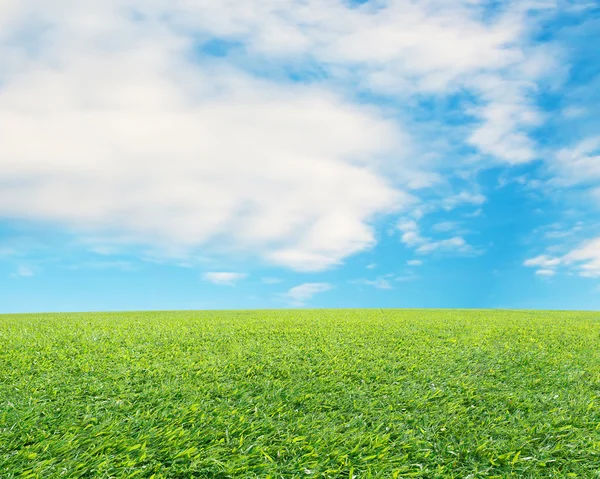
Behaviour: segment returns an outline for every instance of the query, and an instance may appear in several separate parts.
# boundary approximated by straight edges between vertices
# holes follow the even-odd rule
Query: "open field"
[[[600,477],[600,314],[579,312],[419,310],[302,310],[294,311],[108,313],[0,316],[0,478],[192,478],[469,478]]]

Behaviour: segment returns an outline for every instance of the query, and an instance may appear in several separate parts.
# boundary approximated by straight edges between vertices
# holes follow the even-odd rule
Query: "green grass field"
[[[600,313],[577,312],[420,310],[300,310],[296,311],[108,313],[0,316],[0,478],[314,478],[475,478],[600,477]]]

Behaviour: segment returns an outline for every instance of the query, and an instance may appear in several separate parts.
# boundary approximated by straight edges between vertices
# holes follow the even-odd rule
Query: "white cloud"
[[[583,243],[562,257],[562,262],[567,265],[574,264],[579,268],[579,275],[586,277],[600,277],[600,237],[596,237]]]
[[[548,269],[538,269],[540,270],[536,270],[535,274],[537,275],[544,276],[552,276],[556,274],[554,270]]]
[[[17,271],[11,274],[11,277],[30,277],[34,276],[35,272],[34,271],[31,267],[25,265],[21,265],[17,267]]]
[[[511,164],[532,159],[534,146],[527,136],[527,128],[539,120],[528,96],[540,72],[547,68],[541,54],[527,50],[528,19],[522,2],[509,2],[492,17],[486,17],[479,2],[434,0],[423,2],[404,0],[350,7],[343,1],[250,0],[246,2],[219,1],[111,0],[103,2],[4,0],[0,5],[0,85],[0,129],[3,138],[0,159],[0,213],[2,217],[48,221],[80,234],[105,235],[124,243],[142,244],[172,252],[240,252],[300,271],[319,270],[339,264],[350,255],[372,247],[376,242],[373,225],[376,218],[415,203],[411,189],[427,187],[440,178],[423,156],[415,156],[413,141],[392,115],[352,100],[357,92],[369,90],[401,101],[414,94],[443,95],[466,91],[476,97],[478,106],[470,112],[479,122],[469,141],[483,152]],[[202,41],[215,37],[244,44],[239,58],[190,60]],[[301,85],[279,79],[278,69],[308,60],[319,65],[328,81]],[[483,196],[464,192],[447,200],[445,208],[484,203]],[[249,64],[273,67],[271,78],[244,70]],[[429,248],[467,248],[454,237]],[[415,246],[424,243],[408,231],[405,241]]]
[[[397,227],[403,234],[401,236],[401,242],[410,247],[418,245],[426,241],[426,239],[421,236],[419,232],[419,227],[415,220],[400,220]]]
[[[569,231],[549,231],[544,234],[544,237],[550,239],[555,239],[564,238],[569,236],[573,234],[573,232]]]
[[[364,279],[353,281],[354,283],[366,285],[374,287],[378,289],[387,290],[393,289],[388,279],[384,276],[380,276],[372,280]]]
[[[475,218],[481,216],[483,212],[482,208],[479,208],[474,211],[469,213],[467,213],[463,214],[464,217],[469,218]]]
[[[371,109],[351,104],[321,87],[260,80],[232,67],[190,63],[184,59],[191,40],[154,23],[124,21],[118,8],[134,5],[126,1],[115,1],[88,11],[83,4],[72,10],[40,10],[57,29],[50,29],[37,62],[23,57],[3,75],[0,96],[0,128],[4,137],[0,161],[0,180],[9,185],[0,192],[0,215],[50,221],[84,233],[107,233],[124,241],[189,251],[201,246],[249,251],[270,262],[300,270],[320,270],[339,263],[346,257],[376,244],[371,223],[375,215],[393,211],[412,201],[411,196],[390,184],[379,171],[376,162],[403,149],[401,130],[390,120],[384,119]],[[189,18],[198,22],[208,14],[241,15],[246,9],[214,4],[195,7],[189,4]],[[281,22],[274,11],[270,13],[274,25]],[[118,34],[110,27],[115,23],[122,27]],[[79,22],[93,19],[84,30]],[[212,29],[214,20],[200,28]],[[263,42],[261,31],[253,41]],[[259,10],[269,7],[258,2]],[[155,2],[161,9],[168,5]]]
[[[70,98],[68,102],[95,102],[95,95],[122,95],[122,105],[88,110],[78,106],[55,106],[50,117],[42,103],[62,97],[60,92],[53,92],[53,80],[39,71],[15,87],[29,94],[21,100],[8,84],[0,95],[0,127],[11,141],[3,142],[0,177],[8,181],[25,178],[0,192],[0,215],[48,220],[82,231],[111,231],[126,241],[192,248],[225,237],[232,248],[257,250],[268,261],[301,270],[318,270],[339,263],[344,257],[372,246],[376,240],[369,222],[373,216],[402,206],[408,196],[394,189],[372,169],[354,164],[347,159],[383,153],[381,146],[389,142],[392,126],[323,92],[302,88],[279,91],[276,86],[233,76],[203,80],[230,92],[196,107],[178,107],[179,100],[159,106],[125,105],[134,100],[123,91],[107,91],[102,82],[92,85],[101,72],[75,72],[58,81],[66,96],[77,89],[72,80],[89,84],[89,98]],[[169,89],[149,72],[137,87],[149,90],[156,99],[169,95]],[[40,102],[23,114],[23,100]],[[25,139],[31,134],[38,139],[34,144]],[[125,65],[115,66],[114,71],[128,70]],[[22,83],[35,82],[39,83],[25,88]]]
[[[551,239],[560,239],[564,238],[573,237],[577,233],[583,230],[583,222],[579,221],[569,228],[565,226],[560,223],[555,223],[539,229],[533,231],[536,233],[541,230],[546,230],[544,234],[544,238]]]
[[[459,236],[456,236],[451,238],[435,241],[429,241],[419,246],[416,250],[417,253],[422,254],[426,254],[438,251],[445,252],[451,252],[465,254],[472,254],[476,252],[472,246],[467,243],[465,239]]]
[[[562,113],[563,116],[570,119],[585,116],[586,112],[586,109],[581,107],[573,106],[572,107],[568,107],[563,110]]]
[[[552,182],[558,185],[564,186],[568,186],[600,181],[600,137],[591,137],[582,141],[574,147],[560,149],[556,154],[550,164],[550,168],[554,175]]]
[[[403,233],[401,236],[401,242],[407,246],[415,249],[415,252],[419,254],[428,254],[436,252],[442,252],[467,255],[477,254],[479,251],[469,244],[463,237],[459,236],[438,240],[422,236],[419,231],[419,226],[414,220],[402,220],[397,224],[397,228]]]
[[[271,277],[264,277],[260,280],[265,284],[278,284],[282,282],[283,280],[279,278]]]
[[[531,90],[533,85],[529,84],[525,90],[522,82],[512,82],[496,77],[490,78],[486,76],[478,81],[478,87],[483,89],[482,96],[489,100],[486,105],[476,110],[478,115],[482,120],[481,126],[475,130],[469,139],[469,143],[477,147],[480,151],[510,164],[518,164],[531,161],[536,158],[535,145],[528,135],[527,129],[535,127],[541,123],[541,118],[529,97],[527,90]]]
[[[556,274],[556,268],[562,263],[562,259],[558,257],[553,257],[546,255],[540,255],[526,260],[525,260],[523,264],[528,267],[533,267],[540,268],[535,271],[535,275],[544,276],[552,276]]]
[[[408,260],[407,263],[407,265],[412,266],[419,266],[423,264],[424,263],[420,260]]]
[[[372,263],[368,265],[367,264],[366,269],[372,269],[376,268],[377,264],[376,266],[376,263]]]
[[[415,3],[408,0],[395,0],[381,4],[367,4],[351,8],[343,1],[322,2],[315,0],[300,2],[290,0],[274,3],[267,0],[251,0],[242,6],[237,2],[208,0],[197,2],[184,1],[176,3],[155,0],[151,3],[157,16],[168,8],[171,22],[180,28],[195,32],[200,31],[241,41],[249,51],[270,57],[277,57],[309,55],[331,69],[356,70],[368,87],[375,90],[396,93],[408,91],[443,92],[471,84],[479,72],[496,72],[533,62],[532,54],[527,59],[520,44],[527,31],[527,9],[522,2],[507,3],[494,18],[484,18],[483,5],[469,1],[449,2],[442,0]]]
[[[457,222],[453,221],[443,221],[438,223],[437,223],[432,226],[432,230],[439,232],[446,232],[451,231],[456,229],[461,225]]]
[[[411,231],[404,233],[401,238],[401,241],[408,246],[413,246],[418,245],[422,243],[426,240],[420,236],[417,232]]]
[[[328,291],[333,287],[328,283],[306,283],[294,287],[288,290],[285,296],[292,301],[295,305],[301,305],[312,298],[316,294]]]
[[[560,264],[561,260],[555,257],[551,257],[547,255],[541,255],[530,259],[527,259],[524,263],[525,266],[538,266],[546,269],[552,267],[554,267]]]
[[[378,289],[390,290],[392,287],[388,280],[384,279],[386,278],[379,277],[372,281],[368,280],[367,279],[366,284],[371,285]]]
[[[527,266],[540,267],[536,274],[550,274],[548,273],[541,273],[540,271],[554,271],[560,266],[564,266],[574,268],[577,273],[583,277],[600,277],[600,236],[589,240],[585,241],[565,255],[553,257],[546,255],[541,255],[531,259],[526,260],[523,265]]]
[[[447,197],[442,201],[442,207],[446,210],[451,210],[464,205],[479,205],[483,204],[486,200],[485,196],[478,193],[472,193],[465,191],[461,191],[460,193]]]
[[[414,280],[418,279],[418,276],[413,274],[406,274],[408,275],[397,276],[393,279],[396,281],[401,282],[415,281]]]
[[[403,219],[398,222],[397,227],[401,232],[413,232],[418,231],[419,228],[417,223],[413,220],[407,219]]]
[[[244,273],[226,272],[207,272],[202,275],[202,278],[206,281],[208,281],[217,285],[235,286],[237,282],[238,282],[248,276]]]

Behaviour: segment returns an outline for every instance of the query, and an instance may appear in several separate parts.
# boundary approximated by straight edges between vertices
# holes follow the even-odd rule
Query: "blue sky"
[[[420,307],[600,309],[600,3],[592,1],[391,0],[358,2],[297,0],[215,1],[117,0],[73,3],[59,0],[43,6],[32,0],[7,0],[0,7],[0,312],[315,307]]]

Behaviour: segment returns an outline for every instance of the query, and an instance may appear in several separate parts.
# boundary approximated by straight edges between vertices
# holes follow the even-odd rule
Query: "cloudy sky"
[[[476,307],[600,309],[600,4],[595,0],[245,0],[81,0],[0,0],[0,310],[5,312],[140,309],[327,307]]]

